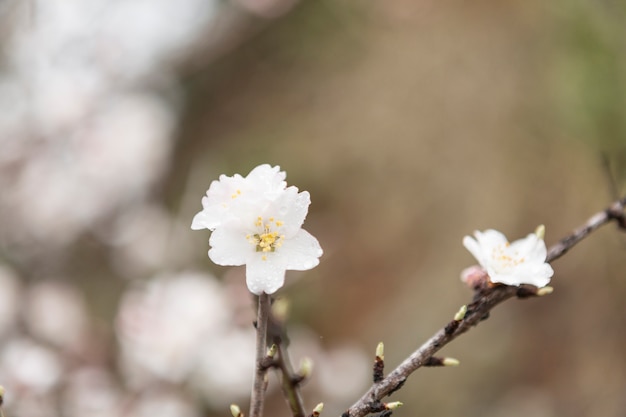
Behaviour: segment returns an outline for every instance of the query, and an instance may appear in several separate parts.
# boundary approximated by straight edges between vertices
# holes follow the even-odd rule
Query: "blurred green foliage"
[[[612,178],[615,195],[626,188],[626,23],[626,3],[622,1],[598,1],[577,0],[558,3],[557,23],[556,27],[557,43],[555,53],[557,61],[555,77],[560,109],[564,117],[565,125],[569,130],[570,135],[589,143],[600,155],[608,173]]]

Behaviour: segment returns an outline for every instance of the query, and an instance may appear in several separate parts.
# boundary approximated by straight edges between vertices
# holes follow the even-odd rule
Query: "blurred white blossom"
[[[123,297],[117,317],[117,332],[121,347],[122,360],[120,364],[129,384],[138,388],[150,386],[154,380],[164,380],[175,383],[188,383],[210,404],[221,407],[236,398],[249,395],[254,366],[255,335],[250,323],[245,330],[234,325],[232,306],[224,289],[213,276],[200,273],[187,272],[176,275],[156,277],[144,287],[128,291]]]
[[[66,378],[62,401],[62,406],[63,416],[68,417],[102,417],[121,416],[123,399],[120,387],[116,383],[114,376],[104,369],[96,367],[84,367],[71,372]]]
[[[49,281],[33,285],[28,290],[25,298],[24,309],[24,318],[30,333],[34,336],[64,350],[77,352],[87,334],[89,323],[87,318],[88,314],[84,300],[79,292],[71,285]]]
[[[127,417],[152,417],[156,416],[163,417],[200,417],[203,415],[191,398],[171,390],[162,389],[157,391],[152,391],[146,392],[134,399],[124,416]]]
[[[202,394],[204,399],[216,409],[224,408],[237,399],[243,399],[248,397],[253,381],[254,359],[255,335],[251,327],[244,330],[234,328],[205,341],[202,354],[198,363],[192,374],[191,385],[196,391]]]
[[[63,375],[63,368],[61,360],[58,354],[52,350],[28,338],[16,338],[9,341],[0,352],[0,373],[3,377],[3,384],[8,392],[29,392],[35,394],[45,394],[54,388]]]
[[[16,323],[16,320],[18,316],[22,291],[16,274],[8,267],[0,265],[0,337],[2,337],[12,330]]]
[[[132,382],[143,384],[146,378],[158,378],[174,382],[180,382],[187,378],[198,362],[201,354],[207,343],[228,328],[230,312],[221,287],[213,277],[205,274],[189,272],[177,275],[159,277],[149,282],[144,289],[132,289],[125,294],[121,301],[116,324],[124,362],[124,369]]]
[[[218,6],[218,0],[138,0],[129,2],[122,0],[36,0],[11,4],[11,20],[3,19],[4,44],[3,65],[0,75],[0,185],[5,191],[0,198],[0,215],[6,220],[0,238],[26,243],[33,241],[45,242],[46,247],[69,244],[103,218],[126,204],[145,198],[149,189],[166,171],[177,117],[176,79],[172,70],[175,64],[191,54],[200,36],[211,26]]]

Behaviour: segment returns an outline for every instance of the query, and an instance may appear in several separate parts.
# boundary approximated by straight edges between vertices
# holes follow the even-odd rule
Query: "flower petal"
[[[463,238],[463,244],[466,249],[474,256],[481,266],[486,267],[486,259],[483,253],[482,249],[477,240],[468,235]]]
[[[282,221],[284,225],[283,233],[288,237],[293,236],[301,227],[306,217],[310,203],[310,194],[305,191],[298,194],[298,188],[294,186],[290,186],[267,208],[266,213],[267,217],[274,217]]]
[[[319,264],[319,258],[324,253],[317,239],[304,229],[300,229],[295,235],[286,241],[279,251],[279,255],[284,258],[285,266],[286,270],[308,270],[313,268]]]
[[[194,217],[192,221],[191,229],[196,230],[206,229],[210,229],[209,225],[211,224],[211,220],[206,215],[205,211],[202,211],[197,213]]]
[[[269,259],[264,261],[260,254],[258,254],[247,261],[246,268],[246,283],[250,291],[255,294],[259,295],[264,292],[271,295],[284,285],[285,272],[285,268],[282,267],[279,262],[273,262]]]
[[[492,250],[490,249],[496,247],[499,245],[506,245],[508,241],[505,235],[498,231],[493,229],[489,229],[482,232],[477,231],[474,233],[479,244],[484,248],[488,249],[489,253]]]
[[[263,164],[254,168],[245,179],[257,190],[262,190],[266,197],[271,200],[277,197],[279,192],[283,191],[286,187],[286,181],[285,183],[286,174],[284,171],[280,171],[280,167],[276,166],[272,167],[268,164]]]
[[[211,260],[218,265],[229,266],[243,265],[252,254],[254,254],[255,248],[246,239],[246,230],[230,221],[228,224],[223,225],[212,232],[209,242],[211,248],[208,253]]]

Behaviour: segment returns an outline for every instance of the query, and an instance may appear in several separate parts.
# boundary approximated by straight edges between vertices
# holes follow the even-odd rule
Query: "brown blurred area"
[[[318,238],[325,252],[318,267],[304,273],[287,272],[288,285],[279,293],[292,301],[292,322],[310,324],[326,347],[353,341],[372,354],[379,340],[385,343],[387,372],[449,321],[461,305],[470,302],[472,293],[459,279],[460,271],[475,262],[460,242],[464,235],[492,227],[517,240],[544,223],[548,247],[626,192],[626,54],[626,3],[603,1],[512,2],[412,1],[376,2],[305,0],[281,17],[252,25],[253,29],[209,60],[199,52],[177,66],[183,106],[167,171],[149,193],[177,222],[190,223],[210,182],[222,174],[244,174],[263,162],[281,166],[287,173],[287,182],[311,193],[312,203],[304,227]],[[396,416],[487,417],[626,416],[626,302],[626,236],[610,224],[592,235],[554,264],[553,295],[524,301],[512,300],[496,308],[489,319],[444,349],[441,354],[460,359],[461,367],[421,369],[391,398],[405,403]],[[65,276],[87,294],[93,314],[101,318],[106,335],[126,281],[119,276],[104,244],[87,233],[61,253],[42,249],[26,255],[5,249],[3,255],[24,277]],[[221,277],[227,269],[212,265],[206,255],[208,234],[189,231],[189,236],[178,237],[187,252],[168,267],[209,270]],[[270,395],[266,416],[288,416],[288,410],[278,392]],[[307,407],[325,401],[306,397]]]
[[[307,2],[208,69],[188,75],[189,104],[167,193],[171,202],[181,199],[180,177],[188,178],[197,195],[220,172],[240,172],[264,160],[286,169],[289,182],[311,192],[313,203],[305,226],[317,236],[325,250],[321,265],[289,288],[298,320],[313,323],[328,344],[354,338],[373,352],[376,342],[385,341],[389,369],[448,321],[458,307],[472,297],[458,279],[459,271],[473,261],[459,242],[475,229],[498,228],[512,239],[524,236],[540,224],[546,224],[548,246],[614,199],[616,187],[624,191],[624,176],[609,175],[602,155],[624,159],[624,95],[612,104],[618,129],[579,120],[595,116],[583,113],[562,95],[562,83],[575,82],[571,73],[582,72],[598,81],[564,87],[591,96],[613,80],[623,94],[624,73],[615,80],[605,79],[605,62],[586,63],[607,40],[615,43],[613,53],[624,68],[623,28],[613,33],[617,19],[610,9],[623,16],[624,4],[579,2],[411,2]],[[616,416],[625,414],[626,363],[621,353],[626,342],[626,276],[625,237],[610,226],[590,237],[555,264],[554,294],[544,299],[510,302],[496,309],[490,319],[443,351],[462,361],[460,369],[420,369],[392,399],[406,403],[398,415],[479,416]]]

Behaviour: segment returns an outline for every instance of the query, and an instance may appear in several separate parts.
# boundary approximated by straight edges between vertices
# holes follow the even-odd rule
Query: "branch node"
[[[402,377],[404,378],[400,379],[396,386],[394,387],[388,392],[387,396],[390,396],[395,392],[402,388],[405,383],[407,379],[406,377]]]
[[[373,401],[368,404],[368,408],[370,413],[374,413],[381,412],[387,410],[386,405],[382,402],[378,400],[374,401]]]
[[[615,220],[617,223],[619,228],[626,230],[626,215],[624,212],[624,207],[618,204],[612,206],[605,211],[607,218],[611,220]]]
[[[447,336],[449,336],[453,334],[459,326],[460,322],[461,321],[453,320],[446,325],[444,331]]]

